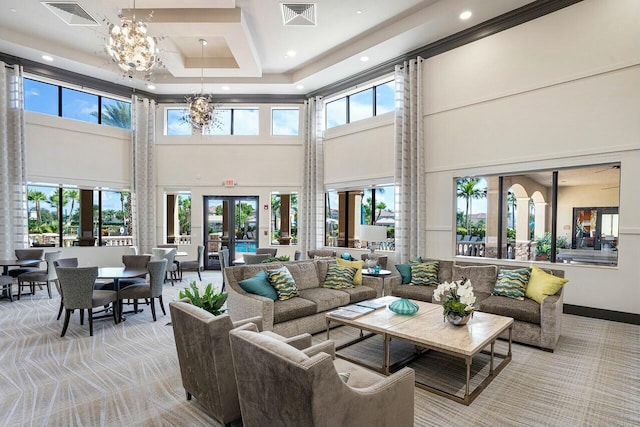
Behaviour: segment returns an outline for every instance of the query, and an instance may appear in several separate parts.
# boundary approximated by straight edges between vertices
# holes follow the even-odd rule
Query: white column
[[[536,237],[543,236],[546,231],[546,211],[547,203],[543,202],[534,202],[535,206],[535,227],[534,236]]]

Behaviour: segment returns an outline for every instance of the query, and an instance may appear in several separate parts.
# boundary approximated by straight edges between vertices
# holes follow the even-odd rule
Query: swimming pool
[[[235,251],[238,252],[249,253],[253,253],[257,250],[256,249],[257,246],[255,241],[236,241],[235,246]]]

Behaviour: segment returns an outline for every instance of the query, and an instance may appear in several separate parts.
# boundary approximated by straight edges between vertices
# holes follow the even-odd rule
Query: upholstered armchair
[[[245,253],[243,256],[246,265],[258,264],[272,257],[271,256],[271,255],[266,253],[262,254],[251,254]]]
[[[312,260],[316,257],[336,257],[336,251],[334,250],[317,249],[315,250],[311,250],[307,251],[307,253],[308,259]]]
[[[249,329],[257,332],[263,328],[260,316],[233,323],[228,315],[215,316],[208,312],[191,304],[188,298],[169,303],[183,386],[186,392],[187,401],[194,396],[210,415],[223,424],[227,424],[240,418],[241,416],[229,339],[229,333],[233,328],[247,324]],[[282,340],[298,348],[305,348],[311,346],[311,335],[305,334],[286,339],[271,332],[262,332],[277,341]]]
[[[414,426],[414,394],[415,372],[408,367],[386,377],[339,359],[334,360],[334,343],[329,341],[301,351],[271,337],[255,333],[243,326],[230,332],[231,347],[235,369],[240,405],[244,427],[266,426]],[[349,374],[346,383],[339,374]]]
[[[277,252],[277,248],[257,248],[256,250],[256,254],[268,254],[270,258],[271,257],[276,257]]]

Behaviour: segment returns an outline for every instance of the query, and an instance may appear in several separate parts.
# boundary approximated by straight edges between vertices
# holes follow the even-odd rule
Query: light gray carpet
[[[129,316],[125,322],[115,326],[111,318],[94,323],[94,337],[89,337],[88,325],[80,326],[77,314],[73,317],[66,336],[60,339],[62,321],[55,321],[59,299],[48,300],[45,291],[38,291],[35,296],[24,296],[20,302],[0,301],[0,426],[201,426],[218,424],[203,412],[196,400],[186,401],[180,378],[172,329],[165,325],[170,319],[158,310],[158,321],[153,323],[148,307],[143,313]],[[562,336],[556,353],[549,353],[530,347],[514,345],[512,361],[469,407],[418,389],[415,394],[416,426],[505,426],[522,425],[585,426],[640,425],[640,326],[565,315]],[[454,391],[459,390],[459,372],[454,360],[423,359],[415,366],[419,374],[432,380],[450,384]],[[185,281],[173,288],[165,284],[165,304],[173,300],[178,290],[197,275],[185,273]],[[377,362],[376,341],[365,342],[359,354]],[[220,272],[207,272],[202,283],[221,283]],[[331,333],[336,340],[346,340],[352,332],[343,327]],[[432,369],[445,362],[448,367],[438,370],[433,378],[426,369]],[[486,368],[480,359],[476,369],[481,371]],[[323,333],[313,339],[324,340]]]

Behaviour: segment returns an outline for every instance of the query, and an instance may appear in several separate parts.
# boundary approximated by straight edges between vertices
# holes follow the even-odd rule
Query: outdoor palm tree
[[[71,207],[69,213],[67,217],[67,227],[71,227],[71,221],[75,206],[75,202],[80,199],[79,198],[79,194],[78,190],[73,189],[71,190],[63,190],[63,194],[65,191],[67,196],[67,201],[71,201]]]
[[[479,181],[477,179],[469,178],[458,179],[457,190],[457,197],[465,199],[466,205],[466,222],[465,227],[468,231],[470,224],[470,216],[472,204],[472,199],[481,199],[486,197],[485,192],[481,189],[477,187]]]
[[[102,107],[102,118],[101,123],[107,125],[127,129],[131,129],[131,104],[123,101],[116,101],[116,104],[104,104]],[[98,113],[93,111],[91,114],[95,117],[97,117]]]
[[[34,202],[35,206],[37,223],[37,229],[40,233],[41,221],[41,209],[40,202],[48,200],[46,196],[43,192],[35,190],[28,190],[28,201]]]

